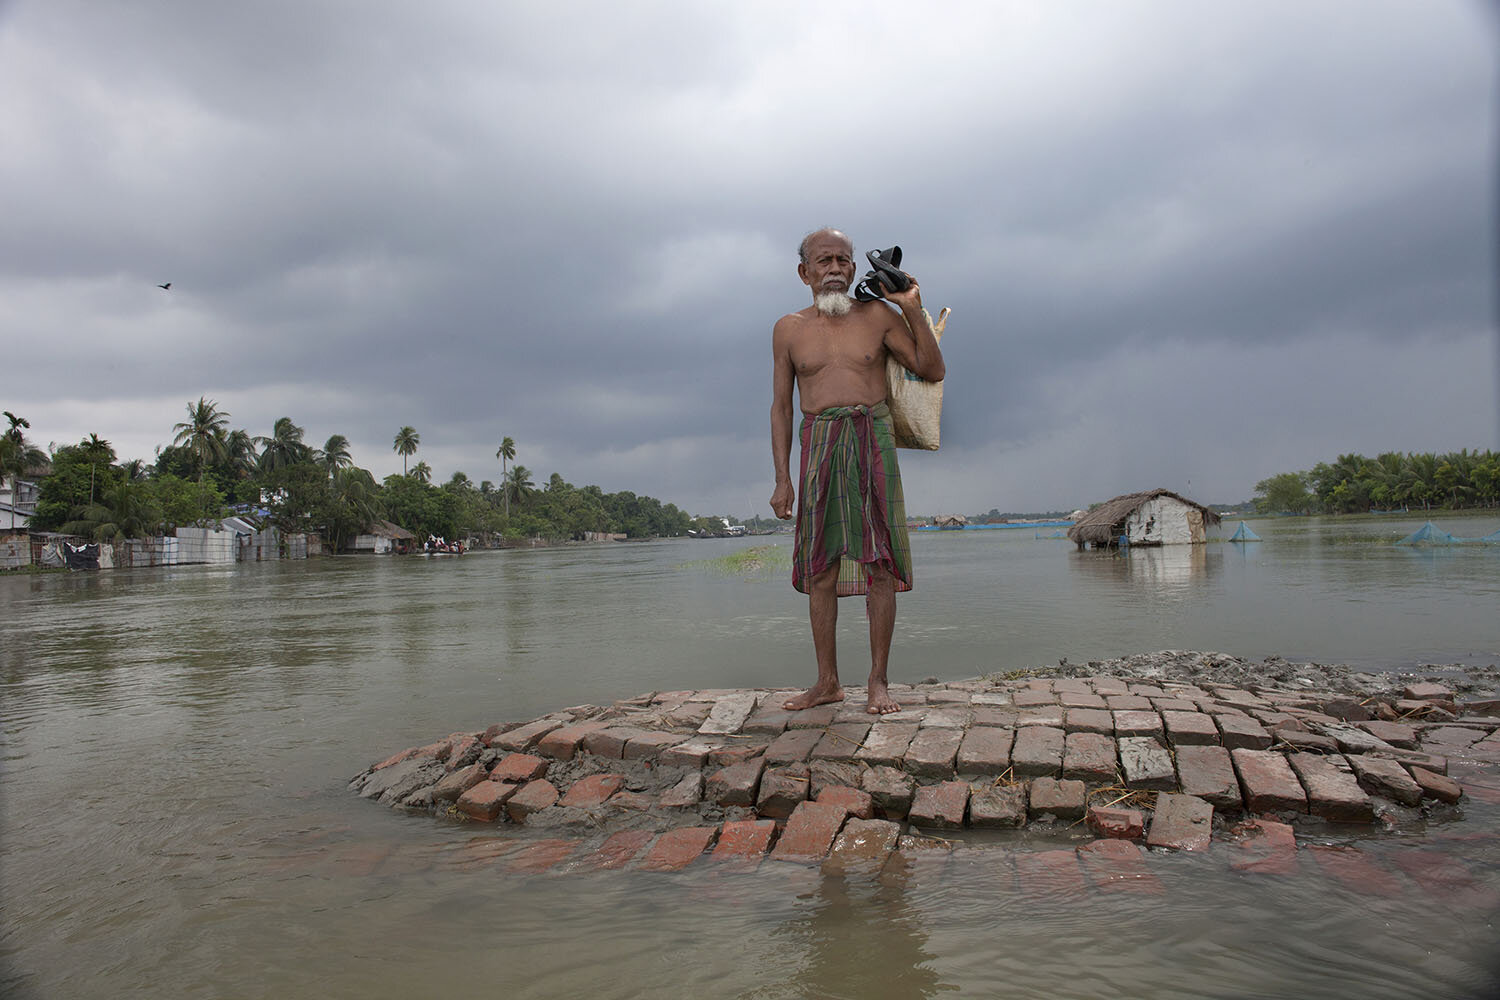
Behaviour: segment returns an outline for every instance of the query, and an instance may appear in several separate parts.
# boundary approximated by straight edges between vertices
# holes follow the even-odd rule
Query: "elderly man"
[[[885,371],[888,354],[924,380],[942,380],[946,371],[939,346],[922,310],[919,287],[914,280],[904,292],[887,292],[886,301],[858,302],[849,295],[856,276],[853,242],[838,230],[824,229],[803,238],[797,274],[811,290],[814,305],[781,318],[773,329],[773,398],[770,415],[775,487],[770,502],[777,518],[790,519],[794,499],[798,500],[792,585],[809,596],[810,619],[818,671],[816,684],[784,705],[790,711],[843,699],[836,659],[837,598],[865,594],[869,624],[871,663],[866,710],[877,715],[901,710],[887,690],[887,663],[894,625],[896,592],[911,590],[912,578],[904,506],[886,399]],[[800,431],[800,489],[794,489],[789,470],[795,384],[803,415]]]

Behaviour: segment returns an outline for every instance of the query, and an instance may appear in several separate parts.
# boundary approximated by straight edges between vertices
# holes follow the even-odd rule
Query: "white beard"
[[[846,292],[830,291],[815,295],[815,306],[820,315],[843,316],[848,314],[852,308],[853,300]]]

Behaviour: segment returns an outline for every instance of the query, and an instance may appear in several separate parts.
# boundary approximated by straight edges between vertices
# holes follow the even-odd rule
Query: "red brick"
[[[1361,788],[1372,794],[1382,796],[1409,807],[1414,807],[1420,804],[1422,789],[1401,764],[1393,760],[1365,755],[1353,755],[1348,758]]]
[[[702,768],[706,763],[711,752],[722,746],[724,741],[720,738],[695,736],[678,744],[665,748],[659,752],[657,759],[659,765],[694,768]]]
[[[847,816],[847,811],[841,803],[820,800],[815,802],[805,802],[798,806],[788,821],[771,854],[773,860],[806,863],[820,861],[826,856]]]
[[[1404,894],[1405,888],[1400,878],[1376,864],[1365,854],[1352,846],[1310,845],[1309,851],[1325,873],[1335,878],[1350,889],[1360,894],[1384,897],[1397,897]]]
[[[963,737],[961,730],[950,728],[934,728],[922,727],[918,732],[908,747],[904,760],[904,769],[918,776],[946,777],[954,774],[955,758]]]
[[[1010,751],[1014,737],[1014,730],[1008,729],[977,726],[970,728],[962,740],[957,753],[956,766],[959,773],[978,775],[1001,775],[1010,767]]]
[[[829,865],[844,866],[859,863],[880,865],[885,862],[899,842],[900,824],[891,821],[849,818],[835,839],[829,855]]]
[[[1190,745],[1216,745],[1219,741],[1219,731],[1212,716],[1199,712],[1179,711],[1162,711],[1162,717],[1168,739],[1173,746]]]
[[[1158,795],[1147,841],[1148,846],[1188,851],[1207,850],[1211,841],[1213,808],[1210,804],[1194,796],[1163,793]]]
[[[503,865],[506,870],[517,873],[539,873],[552,868],[565,860],[575,852],[579,842],[575,840],[559,839],[546,839],[531,843],[508,856]]]
[[[1078,732],[1089,732],[1109,736],[1114,735],[1114,724],[1112,712],[1104,710],[1085,708],[1071,708],[1065,714],[1065,731],[1069,733]]]
[[[1458,802],[1463,793],[1459,783],[1446,776],[1437,774],[1422,767],[1414,767],[1409,768],[1411,776],[1420,787],[1423,797],[1434,798],[1442,802],[1450,804]]]
[[[1306,790],[1309,811],[1313,814],[1332,821],[1369,823],[1375,820],[1373,804],[1368,795],[1359,786],[1353,773],[1342,756],[1296,753],[1288,756],[1288,762]]]
[[[967,783],[959,781],[949,781],[917,788],[907,819],[914,825],[944,828],[957,828],[963,826],[970,789]]]
[[[503,782],[484,781],[473,786],[460,795],[454,805],[457,810],[472,819],[484,822],[492,822],[497,819],[506,802],[520,786]]]
[[[1121,694],[1106,696],[1107,707],[1113,712],[1129,711],[1134,712],[1152,712],[1152,705],[1149,699],[1134,695]]]
[[[757,813],[765,818],[783,819],[789,817],[797,805],[809,798],[809,772],[806,764],[794,764],[786,767],[766,769],[760,782],[756,806]]]
[[[590,721],[561,727],[548,732],[537,741],[535,747],[538,752],[559,760],[570,760],[584,743],[587,736],[596,731],[607,728],[611,723],[604,721]]]
[[[725,822],[720,831],[718,843],[711,856],[715,861],[757,861],[767,852],[776,832],[776,823],[772,820],[742,820]]]
[[[1062,729],[1044,726],[1028,726],[1019,729],[1011,752],[1012,768],[1016,776],[1057,776],[1062,769],[1064,747],[1066,735]]]
[[[762,757],[766,748],[763,744],[737,742],[737,743],[711,750],[708,755],[708,764],[718,767],[725,767],[747,761],[753,758]]]
[[[1265,750],[1271,746],[1272,738],[1270,734],[1262,725],[1247,717],[1239,715],[1219,714],[1214,717],[1220,731],[1223,746],[1230,749],[1242,748],[1246,749]]]
[[[580,861],[578,867],[582,870],[613,870],[625,867],[639,855],[644,847],[652,840],[654,833],[649,830],[624,830],[611,835],[597,850]]]
[[[1036,852],[1023,852],[1016,854],[1015,860],[1021,891],[1033,899],[1053,901],[1063,899],[1080,898],[1086,894],[1086,886],[1077,855],[1070,849]]]
[[[1235,749],[1230,754],[1241,784],[1246,808],[1255,813],[1283,810],[1307,812],[1307,803],[1305,791],[1283,756],[1275,752]]]
[[[682,869],[702,855],[717,835],[717,827],[680,827],[665,832],[655,843],[640,866],[641,871],[673,871]]]
[[[1064,707],[1070,709],[1107,710],[1107,705],[1103,697],[1090,693],[1080,693],[1068,692],[1059,694],[1058,701]]]
[[[1075,819],[1084,817],[1087,797],[1085,783],[1079,780],[1064,780],[1042,777],[1031,782],[1029,793],[1029,811],[1032,816],[1051,815],[1061,819]]]
[[[1121,770],[1126,786],[1133,789],[1174,790],[1178,785],[1172,757],[1168,750],[1154,737],[1122,736],[1117,741]]]
[[[765,763],[764,757],[727,766],[709,776],[706,781],[706,796],[712,801],[725,806],[737,805],[751,806],[755,803],[760,779]]]
[[[1500,893],[1477,882],[1466,865],[1456,857],[1435,851],[1411,850],[1399,850],[1392,853],[1391,860],[1411,879],[1447,907],[1488,911],[1500,903]]]
[[[1063,777],[1098,784],[1113,784],[1119,780],[1119,770],[1116,754],[1116,744],[1112,737],[1090,732],[1075,732],[1066,734],[1062,767]]]
[[[809,760],[820,759],[839,761],[849,761],[854,759],[871,727],[869,722],[843,723],[831,725],[824,733],[822,738],[809,755]]]
[[[624,787],[625,779],[623,775],[613,774],[599,774],[585,777],[574,783],[560,801],[560,805],[565,807],[588,808],[600,805]]]
[[[1019,708],[1050,706],[1058,704],[1058,697],[1049,691],[1020,690],[1013,695],[1012,703]]]
[[[1138,839],[1144,835],[1144,816],[1142,811],[1115,807],[1095,806],[1088,809],[1087,819],[1089,827],[1095,830],[1100,836],[1128,840]]]
[[[488,773],[482,765],[476,763],[447,774],[433,789],[432,796],[435,802],[446,802],[455,800],[472,786],[488,779]]]
[[[836,804],[843,807],[854,818],[864,820],[872,820],[874,807],[872,796],[867,792],[847,786],[828,785],[822,788],[816,798],[816,802]]]
[[[1231,761],[1229,751],[1223,747],[1211,746],[1182,746],[1177,749],[1176,761],[1181,792],[1205,800],[1217,808],[1238,811],[1243,805],[1240,788]]]
[[[662,751],[681,742],[682,738],[680,734],[656,731],[647,731],[643,735],[631,738],[624,747],[622,759],[629,760],[656,760]]]
[[[855,759],[871,765],[900,766],[909,745],[920,727],[915,723],[876,722],[871,728],[864,741],[864,746],[857,751]]]
[[[490,780],[521,783],[539,778],[544,777],[549,767],[549,762],[541,757],[528,754],[512,753],[499,760],[490,772]]]
[[[806,761],[823,736],[822,731],[813,729],[788,729],[775,738],[765,751],[765,759],[770,763],[776,764]]]
[[[968,806],[968,820],[970,825],[977,828],[1017,828],[1025,825],[1027,818],[1027,796],[1025,785],[1002,786],[990,784],[977,784],[972,786]]]
[[[1160,716],[1154,711],[1115,711],[1113,715],[1116,735],[1121,737],[1134,736],[1143,737],[1152,736],[1159,737],[1164,735],[1164,727]]]
[[[616,811],[623,811],[628,810],[642,812],[649,811],[658,804],[658,798],[645,792],[621,791],[609,799],[607,804],[610,809]]]
[[[562,721],[543,719],[504,732],[493,738],[488,745],[504,750],[519,751],[530,749],[544,736],[562,726]]]
[[[1125,892],[1150,895],[1163,895],[1166,889],[1159,879],[1147,870],[1145,851],[1139,846],[1126,840],[1104,838],[1078,848],[1078,855],[1084,869],[1096,887],[1102,892]]]
[[[1427,682],[1419,682],[1406,687],[1403,692],[1403,697],[1408,700],[1450,702],[1454,700],[1454,694],[1450,689],[1439,684]]]
[[[865,772],[861,779],[861,788],[871,794],[877,815],[896,820],[905,819],[908,814],[914,794],[915,782],[909,775],[892,767],[876,766]]]
[[[1063,730],[1066,710],[1060,706],[1042,706],[1020,709],[1016,721],[1016,727],[1022,728],[1033,726],[1043,726],[1056,729]]]
[[[1292,874],[1297,868],[1295,835],[1290,825],[1263,819],[1255,819],[1241,824],[1232,831],[1235,848],[1242,854],[1230,862],[1234,870],[1270,874]]]
[[[821,730],[832,724],[839,707],[834,704],[825,704],[794,712],[789,717],[787,729],[814,729]]]
[[[1418,744],[1416,728],[1409,724],[1381,721],[1365,721],[1358,724],[1360,729],[1391,745],[1401,749],[1417,750]]]
[[[465,734],[457,734],[453,739],[451,751],[446,762],[446,768],[451,772],[462,766],[466,766],[462,762],[469,753],[480,745],[476,737]],[[479,755],[477,749],[473,756],[476,760]],[[469,763],[473,763],[472,759]]]
[[[396,753],[376,764],[371,768],[372,772],[384,769],[405,761],[415,756],[417,756],[420,748],[415,747],[411,747]]]
[[[581,749],[595,756],[613,759],[622,759],[625,746],[631,739],[646,736],[648,731],[640,728],[616,725],[605,725],[586,733],[582,738]]]
[[[526,816],[554,805],[559,797],[558,789],[545,779],[537,779],[522,785],[505,803],[506,812],[514,822],[523,822]]]
[[[664,808],[683,808],[695,806],[701,801],[704,784],[703,775],[697,771],[685,775],[676,785],[660,794],[659,803]]]

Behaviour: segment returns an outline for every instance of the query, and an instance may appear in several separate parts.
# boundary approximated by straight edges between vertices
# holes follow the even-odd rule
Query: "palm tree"
[[[9,479],[11,494],[11,530],[15,529],[15,507],[19,499],[19,480],[29,469],[45,464],[47,455],[25,438],[24,430],[30,427],[29,421],[4,410],[4,415],[9,421],[10,426],[0,437],[0,479]]]
[[[416,452],[420,442],[418,433],[412,426],[403,426],[397,433],[394,440],[393,449],[403,457],[403,475],[407,475],[407,458]]]
[[[532,473],[525,467],[519,464],[511,469],[504,486],[507,496],[513,496],[519,507],[534,485],[530,477]]]
[[[312,450],[303,441],[305,430],[293,423],[289,417],[284,416],[277,419],[273,427],[273,434],[269,437],[258,437],[254,440],[262,447],[259,464],[262,471],[273,471],[287,467],[312,458]]]
[[[203,481],[208,465],[222,461],[227,457],[228,451],[225,430],[227,426],[229,414],[218,409],[216,402],[201,397],[197,404],[187,403],[187,409],[190,420],[174,425],[175,436],[173,443],[184,448],[198,465],[200,486]]]
[[[73,519],[61,526],[61,531],[65,534],[84,536],[93,541],[110,541],[121,539],[144,537],[157,527],[160,520],[160,513],[150,499],[142,484],[123,479],[96,501],[73,510]]]
[[[507,464],[509,460],[514,460],[516,453],[514,441],[511,437],[505,436],[496,452],[496,456],[502,463],[502,483],[506,482]],[[505,514],[508,519],[509,512],[509,493],[505,492],[503,497]]]
[[[258,456],[254,439],[243,429],[237,429],[230,432],[226,439],[226,460],[237,479],[245,479],[253,475],[258,465]]]
[[[321,462],[327,470],[331,479],[338,469],[352,467],[353,463],[348,447],[349,443],[347,438],[341,434],[334,434],[326,441],[321,453]]]
[[[411,476],[419,483],[426,484],[430,482],[432,473],[431,467],[423,460],[411,469]]]

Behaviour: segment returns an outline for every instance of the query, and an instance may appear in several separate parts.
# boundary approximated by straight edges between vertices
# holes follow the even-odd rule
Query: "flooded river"
[[[979,839],[880,876],[834,875],[777,863],[746,874],[697,865],[672,876],[630,871],[522,878],[473,861],[474,828],[395,812],[347,793],[347,779],[393,751],[458,731],[654,690],[805,684],[812,672],[804,604],[780,569],[734,573],[713,560],[785,537],[480,552],[459,559],[369,558],[0,578],[0,793],[0,995],[153,997],[672,996],[740,997],[1001,995],[1024,997],[1481,996],[1493,983],[1500,858],[1495,839],[1449,840],[1500,824],[1500,805],[1469,800],[1459,823],[1429,826],[1422,837],[1462,855],[1475,883],[1382,896],[1327,878],[1259,875],[1231,871],[1224,851],[1151,858],[1162,894],[1089,897],[1028,893],[1007,852]],[[1082,554],[1047,528],[916,534],[917,590],[900,598],[892,679],[947,679],[1178,647],[1395,670],[1500,663],[1500,548],[1403,549],[1391,545],[1423,518],[1252,520],[1262,543]],[[847,681],[863,675],[863,607],[846,600],[839,628]],[[1400,862],[1401,839],[1361,832],[1368,855]],[[1473,537],[1500,527],[1500,516],[1444,521],[1453,533]]]

